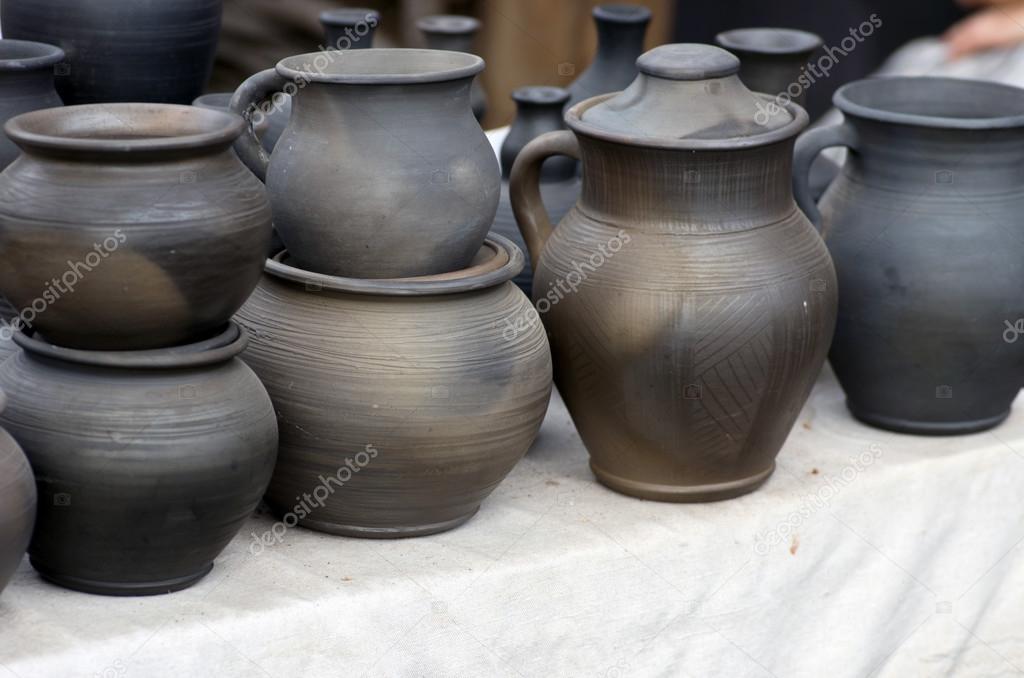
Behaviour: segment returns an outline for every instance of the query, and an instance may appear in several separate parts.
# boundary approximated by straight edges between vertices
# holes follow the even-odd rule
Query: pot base
[[[391,527],[367,527],[355,525],[343,525],[313,520],[301,520],[298,524],[303,527],[313,530],[339,536],[373,539],[393,539],[426,536],[448,531],[460,526],[472,518],[480,510],[478,505],[469,513],[451,520],[429,524],[413,526]]]
[[[683,503],[709,502],[730,499],[750,493],[765,483],[775,470],[774,460],[768,469],[752,476],[738,480],[722,483],[688,486],[679,486],[650,483],[628,479],[606,472],[591,461],[590,466],[598,481],[613,490],[622,494],[654,501]]]
[[[1008,418],[1010,409],[993,417],[975,420],[952,422],[925,422],[902,419],[858,410],[847,400],[847,408],[856,419],[870,426],[890,431],[917,435],[944,436],[966,434],[981,432],[996,427]]]
[[[40,575],[44,579],[61,587],[86,593],[100,595],[125,597],[132,596],[151,596],[172,593],[189,588],[207,575],[214,567],[212,561],[197,573],[183,577],[155,582],[119,583],[92,580],[54,573],[38,563],[35,559],[31,559],[32,566]]]

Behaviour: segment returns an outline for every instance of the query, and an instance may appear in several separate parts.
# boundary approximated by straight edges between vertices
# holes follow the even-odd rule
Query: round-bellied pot
[[[430,49],[474,53],[472,48],[474,39],[480,28],[480,22],[474,17],[454,15],[434,15],[418,19],[417,25]],[[483,119],[487,110],[487,96],[477,77],[473,82],[470,94],[473,113],[478,121]]]
[[[578,103],[565,117],[570,131],[551,132],[530,142],[517,158],[511,177],[512,204],[535,264],[534,299],[551,339],[558,387],[591,457],[591,466],[599,481],[620,492],[653,500],[700,501],[729,498],[754,490],[772,474],[777,456],[820,372],[833,331],[836,309],[835,273],[824,243],[794,203],[791,185],[792,144],[809,119],[802,108],[792,103],[763,125],[754,120],[757,103],[768,98],[748,91],[738,79],[739,61],[718,47],[684,44],[659,47],[639,58],[640,77],[626,91]],[[540,201],[540,164],[557,153],[583,160],[583,186],[579,202],[554,230]]]
[[[510,282],[523,265],[523,254],[506,239],[492,235],[470,268],[439,276],[386,280],[338,279],[291,267],[285,252],[268,261],[265,279],[237,317],[255,338],[244,356],[268,388],[277,411],[281,432],[279,460],[267,499],[278,512],[311,529],[349,536],[380,538],[420,536],[451,529],[468,520],[529,448],[545,415],[551,390],[551,358],[545,333],[523,293]]]
[[[375,10],[364,8],[339,8],[321,12],[319,18],[324,31],[325,46],[330,49],[342,50],[371,48],[376,29],[380,24],[380,14]]]
[[[245,125],[238,116],[195,107],[157,104],[101,104],[50,109],[20,115],[7,122],[4,130],[24,150],[21,159],[0,175],[0,288],[28,323],[49,340],[68,347],[102,350],[148,349],[187,343],[224,325],[257,284],[271,238],[271,215],[265,189],[230,149]]]
[[[803,106],[810,81],[805,77],[802,81],[803,70],[811,56],[823,43],[820,37],[810,32],[783,28],[743,28],[724,32],[716,35],[716,43],[736,55],[741,61],[740,78],[749,89],[777,96],[783,94]]]
[[[48,580],[69,588],[107,595],[150,595],[184,589],[203,577],[258,504],[270,480],[276,456],[277,426],[272,404],[258,378],[237,356],[245,349],[246,335],[233,322],[215,336],[194,344],[152,351],[96,352],[62,349],[21,333],[14,339],[24,350],[0,366],[0,387],[9,394],[9,405],[0,420],[23,447],[36,472],[40,503],[37,527],[29,551],[33,566]]]
[[[17,442],[4,430],[0,428],[0,593],[5,588],[21,562],[33,532],[37,507],[37,493],[35,480],[29,463]],[[5,409],[6,396],[0,390],[0,414]]]
[[[597,49],[593,62],[567,89],[572,93],[566,109],[584,100],[599,95],[623,90],[633,82],[637,75],[636,59],[642,54],[646,32],[652,16],[650,9],[639,5],[621,4],[598,5],[592,10],[597,29]]]
[[[498,209],[491,231],[508,238],[522,249],[526,247],[513,214],[509,192],[508,181],[514,161],[524,146],[539,135],[563,128],[562,110],[569,97],[568,90],[554,87],[524,87],[513,92],[512,97],[517,106],[517,114],[501,147],[502,187]],[[578,164],[570,158],[554,157],[545,162],[541,175],[541,192],[551,220],[556,224],[574,206],[579,196]],[[533,268],[528,260],[523,270],[514,281],[528,297],[532,297]]]
[[[985,430],[1005,420],[1024,380],[1024,304],[1024,240],[1019,233],[1024,226],[1024,89],[990,83],[940,78],[879,78],[852,83],[838,90],[833,100],[846,119],[841,125],[810,130],[796,143],[795,188],[799,203],[814,222],[820,224],[837,269],[840,290],[838,325],[829,358],[854,416],[868,424],[897,431],[921,434],[957,434]],[[849,158],[817,208],[805,180],[811,164],[822,148],[847,146]]]
[[[500,190],[500,173],[492,148],[470,109],[469,91],[473,77],[485,67],[482,59],[471,54],[419,49],[368,49],[345,52],[323,52],[290,57],[244,82],[232,100],[232,110],[258,122],[276,92],[291,92],[292,118],[272,159],[250,133],[235,146],[241,157],[267,184],[273,209],[275,226],[298,267],[324,274],[361,278],[382,278],[427,275],[464,268],[477,253],[495,216]]]
[[[67,54],[67,67],[58,71],[57,88],[66,104],[133,102],[187,104],[200,95],[211,73],[220,31],[222,0],[175,0],[171,3],[133,0],[4,0],[0,12],[4,37],[48,43],[61,47]]]
[[[1,39],[0,44],[0,125],[11,118],[26,112],[63,105],[54,85],[54,72],[64,59],[64,52],[56,46],[40,43],[17,40]],[[5,135],[0,135],[0,171],[16,159],[21,151]]]

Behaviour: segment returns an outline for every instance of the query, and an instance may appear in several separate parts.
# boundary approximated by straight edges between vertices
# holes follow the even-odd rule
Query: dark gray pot
[[[325,11],[320,14],[320,21],[324,31],[325,48],[341,50],[371,48],[376,29],[380,24],[380,14],[375,10],[364,8],[339,8],[332,10]]]
[[[4,430],[0,428],[0,593],[4,589],[20,564],[31,538],[35,522],[37,506],[37,491],[34,477],[27,459],[15,440]],[[6,396],[0,390],[0,414],[5,409]]]
[[[480,22],[473,17],[452,15],[436,15],[422,18],[416,24],[423,34],[428,47],[432,49],[463,52],[472,54],[476,53],[472,49],[474,39],[480,27]],[[471,92],[471,103],[474,115],[478,120],[482,120],[487,110],[487,97],[478,79],[474,79]]]
[[[652,16],[650,9],[639,5],[611,4],[594,7],[593,15],[597,28],[597,52],[591,64],[568,88],[572,96],[566,105],[566,109],[586,99],[606,93],[621,91],[630,85],[638,74],[635,62],[643,52],[645,35]]]
[[[65,58],[64,52],[56,46],[34,42],[3,39],[0,43],[0,125],[20,114],[41,109],[61,106],[62,102],[55,88],[54,75]],[[0,134],[0,171],[18,157],[20,150],[5,134]]]
[[[727,31],[716,35],[716,43],[739,57],[741,62],[740,78],[751,90],[776,96],[784,93],[796,103],[803,105],[810,82],[801,82],[800,77],[803,69],[811,56],[823,43],[820,37],[812,33],[787,28],[747,28]]]
[[[1024,342],[1015,328],[1024,311],[1024,90],[997,84],[941,78],[879,78],[852,83],[837,91],[834,101],[846,118],[841,125],[812,130],[801,137],[795,150],[795,193],[802,208],[822,229],[834,260],[840,289],[838,324],[829,356],[853,414],[866,423],[891,430],[923,434],[959,434],[988,429],[1004,420],[1024,381]],[[817,208],[805,180],[812,161],[822,149],[838,146],[850,148],[849,158]]]
[[[57,88],[66,104],[117,102],[147,102],[188,104],[200,95],[211,73],[220,31],[222,0],[177,0],[161,2],[142,2],[134,0],[3,0],[0,16],[4,37],[43,42],[60,46],[67,54],[68,67],[58,74]]]

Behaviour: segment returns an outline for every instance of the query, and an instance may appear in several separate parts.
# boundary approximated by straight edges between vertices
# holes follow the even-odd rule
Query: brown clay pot
[[[63,349],[20,333],[14,339],[24,349],[0,366],[0,387],[9,394],[9,405],[0,420],[23,447],[36,472],[40,502],[37,526],[30,548],[31,563],[46,579],[68,588],[106,595],[144,595],[165,593],[189,587],[212,570],[214,559],[229,543],[258,504],[268,484],[276,458],[277,426],[269,396],[252,371],[236,357],[245,348],[246,335],[233,323],[217,335],[196,344],[152,351],[100,352]]]
[[[31,538],[36,516],[37,493],[35,480],[27,459],[15,440],[4,430],[0,428],[0,593],[5,588],[20,563]],[[0,390],[0,414],[5,409],[6,396]]]
[[[775,459],[815,381],[831,341],[836,315],[835,271],[823,241],[795,204],[790,183],[794,137],[807,125],[807,114],[794,103],[763,126],[752,119],[763,97],[749,92],[736,76],[739,60],[721,49],[702,45],[669,45],[650,51],[637,61],[642,75],[624,92],[590,99],[573,107],[565,118],[570,131],[551,132],[529,143],[516,160],[511,179],[512,204],[535,264],[534,297],[551,339],[558,386],[591,457],[591,466],[601,483],[626,494],[664,501],[702,501],[727,498],[754,490],[772,474]],[[542,162],[556,153],[583,160],[583,185],[579,202],[554,230],[540,200],[539,178]]]
[[[101,104],[40,110],[15,117],[5,125],[5,132],[23,149],[22,157],[0,175],[0,290],[42,336],[63,346],[93,350],[139,350],[189,343],[221,327],[242,304],[257,283],[271,239],[271,215],[265,189],[230,150],[245,126],[239,116],[195,107],[157,104]]]
[[[254,338],[244,357],[267,386],[277,411],[281,434],[279,460],[267,498],[277,512],[311,529],[349,536],[385,538],[425,535],[454,528],[467,520],[531,446],[546,412],[551,389],[551,356],[541,324],[526,322],[521,329],[509,330],[517,321],[532,319],[529,301],[511,281],[523,265],[523,254],[506,239],[492,235],[470,268],[439,276],[386,280],[343,279],[310,273],[290,265],[286,252],[268,261],[263,281],[237,317]],[[311,495],[320,505],[305,502]]]

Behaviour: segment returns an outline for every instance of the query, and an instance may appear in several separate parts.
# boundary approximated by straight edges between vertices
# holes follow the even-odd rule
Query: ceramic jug
[[[254,123],[289,94],[293,107],[291,120],[271,158],[251,130],[235,147],[241,157],[258,176],[265,179],[273,208],[275,228],[298,266],[317,273],[354,278],[386,278],[436,274],[466,267],[479,250],[496,213],[500,189],[500,174],[493,150],[469,107],[472,80],[484,67],[483,59],[466,53],[412,49],[367,49],[306,54],[283,59],[276,67],[249,78],[236,92],[230,108]]]
[[[918,434],[953,434],[984,430],[1005,420],[1024,380],[1024,240],[1020,232],[1024,215],[1024,90],[999,84],[954,79],[917,77],[870,79],[846,85],[835,94],[834,103],[845,114],[843,124],[808,131],[796,144],[795,193],[802,208],[821,228],[834,259],[839,281],[839,317],[829,360],[846,393],[849,410],[859,419],[877,427]],[[809,166],[822,149],[841,146],[849,149],[848,161],[816,207],[806,181]]]
[[[13,117],[30,111],[61,106],[62,102],[54,86],[54,74],[64,60],[64,52],[58,47],[41,43],[3,39],[0,43],[0,126]],[[16,145],[4,134],[0,134],[0,171],[16,159],[20,152]]]
[[[649,9],[640,5],[618,4],[596,6],[592,12],[597,31],[597,50],[593,61],[568,88],[571,96],[566,109],[585,99],[606,93],[619,91],[627,87],[637,76],[636,60],[643,51],[645,37],[652,15]],[[561,65],[567,68],[572,65]],[[561,75],[572,73],[568,71]]]
[[[37,492],[35,479],[28,461],[19,445],[5,430],[0,429],[0,593],[4,589],[19,566],[30,541],[35,523],[37,507]],[[0,414],[6,408],[6,396],[0,390]]]
[[[474,53],[472,48],[474,39],[480,27],[480,22],[473,17],[453,15],[435,15],[422,18],[417,22],[417,26],[423,34],[428,47],[432,49]],[[473,82],[471,93],[471,103],[474,115],[478,120],[482,120],[487,110],[487,95],[477,77]]]
[[[60,46],[67,53],[67,65],[58,71],[57,88],[66,105],[110,102],[189,103],[201,94],[212,70],[221,26],[222,0],[175,0],[167,2],[130,0],[3,0],[0,15],[4,37],[48,43]]]
[[[820,37],[812,33],[793,29],[775,28],[747,28],[727,31],[716,35],[716,43],[738,57],[741,62],[740,78],[749,89],[777,96],[783,94],[803,106],[810,83],[806,76],[801,80],[809,58],[823,43]]]
[[[325,48],[337,50],[362,49],[371,48],[375,32],[380,23],[380,14],[375,10],[364,8],[339,8],[321,12],[319,18],[324,31]]]
[[[511,182],[512,203],[535,266],[534,300],[552,343],[556,382],[591,457],[591,467],[600,481],[619,492],[655,500],[700,501],[729,498],[753,490],[771,476],[774,461],[818,375],[832,337],[836,308],[834,268],[822,240],[794,202],[791,186],[792,145],[809,119],[801,107],[790,103],[763,125],[755,121],[756,105],[769,97],[748,91],[738,79],[739,60],[713,46],[681,44],[658,47],[638,59],[640,75],[625,91],[584,101],[567,112],[568,131],[548,133],[527,145],[514,165]],[[539,178],[542,161],[558,153],[582,160],[583,182],[580,200],[554,230],[540,201]]]

